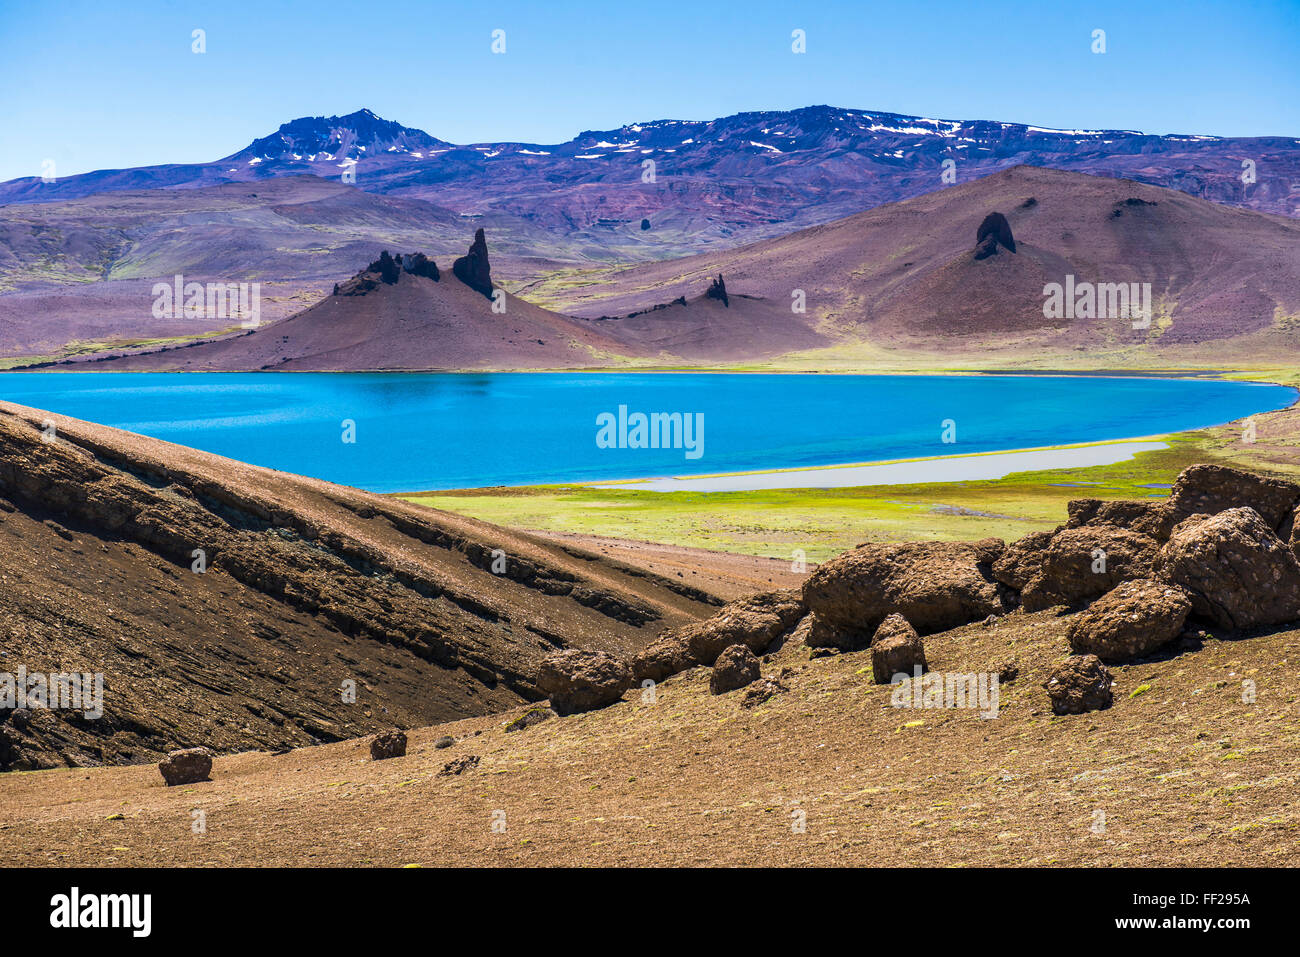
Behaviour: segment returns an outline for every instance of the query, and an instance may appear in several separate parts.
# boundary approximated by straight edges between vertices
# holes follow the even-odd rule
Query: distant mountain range
[[[362,110],[348,115],[296,119],[219,161],[91,172],[46,183],[33,176],[0,184],[0,205],[75,199],[108,190],[181,189],[305,174],[354,183],[366,192],[426,200],[464,217],[508,217],[595,248],[618,248],[617,258],[664,258],[709,246],[732,246],[828,221],[1022,164],[1133,179],[1228,205],[1293,216],[1300,214],[1300,139],[1290,137],[1225,138],[1202,135],[1154,135],[1122,130],[1055,130],[1007,122],[944,120],[814,105],[797,110],[743,113],[708,121],[662,120],[582,133],[563,144],[500,143],[457,145]]]
[[[481,289],[471,288],[442,256],[437,273],[409,258],[395,266],[383,258],[308,309],[250,333],[81,365],[98,370],[336,371],[576,367],[734,362],[801,354],[811,366],[856,353],[994,357],[1105,355],[1114,363],[1139,354],[1154,362],[1216,362],[1293,354],[1300,311],[1300,220],[1224,207],[1174,191],[1123,180],[1021,166],[961,185],[742,247],[627,268],[589,271],[580,281],[557,280],[502,297],[499,311]],[[1071,289],[1069,314],[1048,312],[1045,292],[1054,284]],[[1092,288],[1091,306],[1074,292]]]

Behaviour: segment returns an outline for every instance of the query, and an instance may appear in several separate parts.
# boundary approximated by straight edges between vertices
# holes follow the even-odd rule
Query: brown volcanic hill
[[[381,258],[322,301],[287,319],[232,337],[127,356],[94,360],[94,369],[109,371],[399,371],[482,368],[563,368],[599,366],[626,352],[625,346],[591,324],[557,314],[500,291],[506,309],[495,313],[493,299],[484,292],[492,286],[484,264],[472,288],[447,268],[420,275],[388,264],[392,272],[381,276]],[[474,249],[483,237],[479,229]]]
[[[626,351],[635,354],[662,354],[689,360],[725,362],[768,357],[829,344],[829,340],[806,322],[807,316],[793,313],[789,299],[776,301],[724,291],[725,301],[715,293],[716,285],[708,290],[692,298],[682,297],[624,317],[601,317],[593,327],[624,344]]]
[[[1210,341],[1261,331],[1300,311],[1300,223],[1290,219],[1220,206],[1173,190],[1069,172],[1020,166],[978,180],[737,249],[605,274],[604,280],[557,293],[560,308],[577,316],[630,312],[695,290],[721,272],[731,287],[774,302],[787,302],[796,288],[806,292],[810,316],[822,321],[819,330],[849,338],[941,348],[943,338],[993,345],[1030,330],[1042,342],[1063,345],[1155,341],[1161,344]],[[1156,317],[1149,331],[1135,331],[1127,321],[1112,319],[1053,320],[1043,317],[1044,284],[1065,282],[1067,274],[1091,283],[1150,282]],[[994,212],[1004,214],[1014,235],[1015,253],[999,245],[993,256],[975,258],[979,226]]]
[[[296,746],[497,711],[542,697],[532,682],[541,658],[561,646],[633,652],[667,628],[710,614],[720,602],[703,592],[592,552],[365,492],[255,467],[175,445],[6,403],[0,407],[0,673],[98,672],[104,674],[104,716],[90,721],[77,712],[32,709],[27,717],[0,710],[0,770],[139,761],[177,747],[207,745],[220,752]],[[342,703],[342,687],[349,680],[356,682],[356,704]],[[493,549],[504,551],[505,571],[493,574]],[[194,573],[195,549],[204,550],[207,572]],[[45,441],[45,422],[53,422],[55,441]]]

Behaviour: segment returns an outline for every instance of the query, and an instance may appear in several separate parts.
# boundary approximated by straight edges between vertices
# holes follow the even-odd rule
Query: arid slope
[[[709,614],[717,601],[702,591],[582,549],[316,480],[261,469],[179,446],[0,402],[0,671],[104,673],[105,717],[86,721],[72,713],[34,710],[29,724],[0,723],[0,769],[85,764],[142,761],[174,747],[208,745],[220,752],[295,746],[350,737],[395,724],[415,725],[495,711],[541,697],[533,682],[540,658],[562,646],[634,652],[665,627]],[[343,685],[356,682],[356,704],[342,703]],[[195,550],[202,550],[207,572],[194,573]]]

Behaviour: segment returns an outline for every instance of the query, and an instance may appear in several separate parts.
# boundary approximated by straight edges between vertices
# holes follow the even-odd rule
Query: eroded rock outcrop
[[[974,257],[978,261],[997,254],[999,245],[1012,253],[1016,253],[1016,246],[1009,223],[1005,215],[999,212],[991,212],[982,221],[977,231],[976,247]]]
[[[712,281],[710,286],[706,292],[706,297],[721,301],[723,305],[729,307],[729,301],[724,281],[722,275],[718,275],[716,279]]]
[[[1244,507],[1252,508],[1274,532],[1278,531],[1287,523],[1300,500],[1300,485],[1287,481],[1265,477],[1241,470],[1217,465],[1194,465],[1184,470],[1177,479],[1171,492],[1168,504],[1177,521],[1199,514],[1213,515],[1229,509]]]
[[[1075,528],[1066,528],[1054,534],[1043,550],[1041,570],[1020,591],[1021,604],[1028,611],[1040,610],[1057,605],[1072,605],[1101,596],[1123,581],[1151,576],[1152,565],[1159,547],[1157,540],[1148,535],[1111,525],[1086,525]]]
[[[207,747],[197,747],[170,752],[157,766],[168,787],[196,783],[209,780],[212,767],[212,753]]]
[[[493,295],[493,286],[490,273],[490,266],[484,230],[480,228],[476,231],[474,240],[466,255],[455,260],[452,267],[453,275],[463,283],[490,299]]]

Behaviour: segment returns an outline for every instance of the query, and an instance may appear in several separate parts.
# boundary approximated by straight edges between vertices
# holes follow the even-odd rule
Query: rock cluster
[[[421,252],[392,256],[384,249],[378,259],[368,264],[366,268],[345,282],[335,284],[333,291],[334,296],[355,296],[364,295],[383,284],[395,285],[403,273],[430,279],[435,282],[440,281],[440,273],[434,261]]]
[[[871,650],[873,679],[880,684],[929,668],[923,636],[978,622],[991,626],[1019,605],[1029,611],[1059,606],[1072,614],[1065,633],[1073,655],[1055,671],[1046,685],[1055,714],[1077,714],[1110,706],[1112,678],[1105,664],[1134,661],[1172,646],[1181,651],[1193,645],[1175,641],[1197,622],[1236,631],[1300,621],[1300,485],[1219,466],[1195,466],[1182,472],[1167,500],[1127,501],[1075,500],[1065,525],[1013,541],[867,543],[822,564],[797,589],[769,592],[730,602],[711,618],[665,633],[626,665],[612,656],[570,651],[552,655],[540,682],[560,715],[617,701],[633,680],[658,682],[693,667],[713,665],[710,686],[715,694],[764,683],[756,701],[784,688],[777,679],[761,678],[759,657],[791,641],[803,641],[813,656]],[[1019,667],[1009,662],[999,669],[999,680],[1015,680]]]
[[[721,301],[723,305],[729,307],[729,301],[724,281],[722,275],[718,275],[716,279],[712,281],[710,286],[705,292],[706,297]]]

